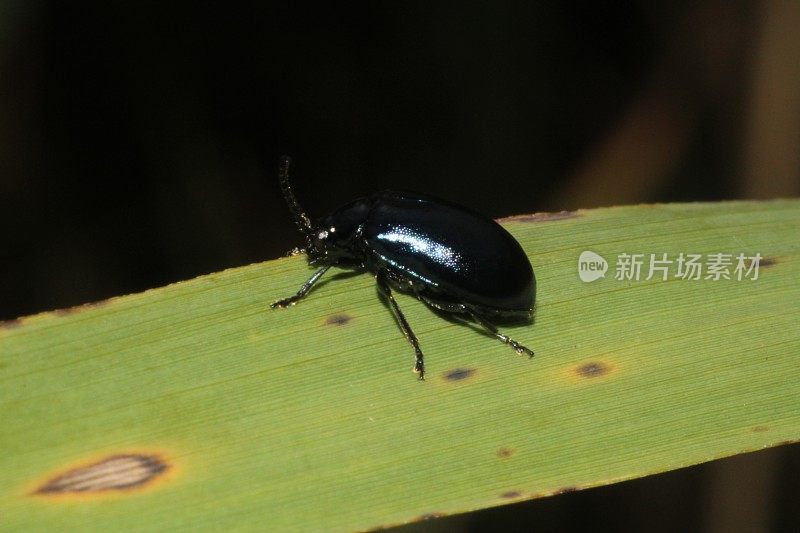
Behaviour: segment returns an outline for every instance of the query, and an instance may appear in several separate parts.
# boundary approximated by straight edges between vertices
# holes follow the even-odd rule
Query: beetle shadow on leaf
[[[438,309],[429,305],[425,305],[435,314],[445,320],[454,324],[466,325],[477,331],[487,335],[487,331],[479,324],[475,322],[466,314],[456,313]],[[511,327],[530,326],[535,325],[535,309],[530,318],[522,318],[504,317],[501,315],[494,316],[488,315],[481,315],[487,320],[499,328]]]

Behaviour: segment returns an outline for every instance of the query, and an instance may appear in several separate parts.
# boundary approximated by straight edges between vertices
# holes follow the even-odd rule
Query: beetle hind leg
[[[387,273],[382,270],[377,273],[376,278],[378,288],[381,293],[389,302],[402,332],[414,349],[416,357],[414,371],[419,374],[419,380],[424,380],[425,369],[424,364],[424,357],[417,339],[395,299],[392,293]]]
[[[520,344],[506,335],[499,332],[496,326],[475,312],[468,310],[467,311],[473,319],[473,320],[479,324],[491,334],[497,338],[502,342],[510,346],[519,354],[526,354],[530,357],[534,357],[534,352],[528,348]]]
[[[474,321],[482,327],[490,334],[511,347],[519,354],[526,354],[530,357],[534,357],[534,352],[525,346],[512,339],[506,335],[499,332],[496,326],[461,302],[445,300],[424,295],[418,295],[422,300],[435,310],[451,313],[456,317],[465,314],[469,315]],[[464,323],[468,322],[462,318]]]

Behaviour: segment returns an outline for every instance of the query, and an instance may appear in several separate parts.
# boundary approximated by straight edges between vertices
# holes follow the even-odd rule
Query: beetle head
[[[330,215],[320,220],[318,224],[313,225],[295,197],[289,182],[289,166],[292,160],[287,156],[283,156],[280,161],[279,180],[282,192],[296,225],[306,239],[306,250],[311,264],[324,264],[344,266],[357,266],[363,262],[362,253],[357,245],[363,223],[369,210],[370,202],[365,199],[357,200],[340,208]]]
[[[311,264],[335,264],[341,266],[354,266],[363,263],[363,252],[359,244],[362,228],[370,208],[370,202],[366,199],[359,199],[339,208],[330,215],[321,219],[307,239],[309,243],[308,252]]]

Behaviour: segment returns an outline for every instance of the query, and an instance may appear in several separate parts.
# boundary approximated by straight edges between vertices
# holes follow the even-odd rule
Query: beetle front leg
[[[416,357],[414,371],[419,373],[419,380],[424,380],[425,369],[424,364],[424,357],[417,339],[395,299],[388,281],[388,277],[385,270],[380,270],[376,276],[378,287],[382,295],[388,299],[390,303],[401,330],[414,349]]]
[[[270,307],[274,308],[278,307],[283,308],[294,304],[308,293],[311,288],[330,267],[329,264],[321,268],[307,281],[305,283],[296,294],[290,297],[278,300],[272,303]]]
[[[530,357],[534,357],[534,352],[528,348],[520,344],[509,337],[499,332],[496,326],[495,326],[487,320],[479,315],[471,311],[468,311],[471,316],[474,320],[502,342],[509,345],[519,354],[525,353]]]

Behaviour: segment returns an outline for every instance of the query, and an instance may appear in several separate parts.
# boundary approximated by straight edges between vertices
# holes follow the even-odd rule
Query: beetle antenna
[[[289,181],[289,168],[291,161],[290,156],[282,156],[280,160],[279,173],[279,180],[281,189],[285,200],[293,217],[294,221],[298,228],[303,234],[307,235],[313,231],[310,220],[303,210],[300,206],[291,188]]]

